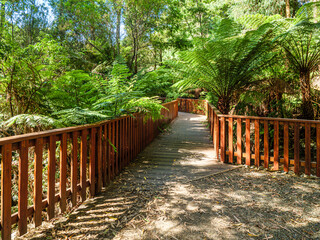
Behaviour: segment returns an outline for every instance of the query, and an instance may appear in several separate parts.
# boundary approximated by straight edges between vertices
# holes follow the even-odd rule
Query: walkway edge
[[[180,183],[189,183],[195,181],[201,180],[205,178],[213,176],[224,173],[228,172],[241,168],[245,167],[243,166],[239,166],[229,169],[221,171],[211,174],[197,178],[183,182]]]

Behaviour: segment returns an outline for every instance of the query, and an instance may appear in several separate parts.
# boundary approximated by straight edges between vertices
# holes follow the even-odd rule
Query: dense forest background
[[[169,101],[178,97],[208,98],[222,113],[244,114],[261,116],[317,119],[320,114],[320,98],[317,82],[320,58],[320,40],[318,19],[320,6],[316,3],[293,0],[105,0],[96,1],[91,0],[2,0],[0,10],[0,137],[47,129],[90,123],[135,112],[143,112],[155,118],[159,117],[161,100]]]

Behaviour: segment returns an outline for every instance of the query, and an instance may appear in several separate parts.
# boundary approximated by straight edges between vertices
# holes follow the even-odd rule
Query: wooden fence
[[[205,100],[185,99],[179,99],[179,110],[193,113],[199,104],[206,105],[206,111],[215,150],[221,161],[227,163],[253,165],[273,170],[283,170],[286,172],[293,170],[297,174],[305,173],[307,175],[315,175],[320,177],[320,121],[301,120],[295,119],[272,118],[230,115],[223,115]]]
[[[92,197],[101,192],[103,186],[105,186],[147,146],[159,134],[159,126],[164,123],[168,123],[178,116],[178,101],[163,104],[168,110],[162,109],[163,119],[155,121],[150,120],[144,121],[143,116],[139,115],[134,117],[126,116],[118,119],[106,121],[91,125],[80,126],[9,137],[0,139],[1,159],[1,235],[2,239],[11,239],[12,225],[18,223],[19,235],[27,233],[28,218],[33,217],[34,225],[38,226],[42,224],[44,209],[48,219],[52,219],[57,212],[56,202],[60,205],[60,213],[66,212],[68,199],[73,207],[87,199],[87,189],[89,189],[89,196]],[[12,186],[12,162],[13,158],[19,159],[18,170],[18,197],[12,195],[12,188],[17,186]],[[30,177],[28,173],[30,158],[34,166],[33,185],[30,192],[28,184]],[[13,196],[18,202],[18,209],[17,213],[12,214],[12,202]],[[28,194],[32,194],[32,205],[28,199]],[[44,179],[47,179],[46,184],[42,184]]]
[[[227,115],[220,114],[214,107],[209,104],[207,114],[214,146],[217,156],[220,154],[221,161],[230,163],[252,165],[268,169],[277,170],[283,169],[287,173],[291,168],[296,175],[303,172],[307,175],[316,175],[320,178],[320,121],[290,119]]]
[[[190,99],[178,98],[179,107],[179,111],[184,112],[200,114],[203,114],[203,116],[206,112],[206,106],[207,108],[206,102],[205,100],[195,99]]]

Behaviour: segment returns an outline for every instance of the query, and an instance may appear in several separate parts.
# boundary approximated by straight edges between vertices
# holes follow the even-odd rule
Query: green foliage
[[[13,131],[16,135],[20,134],[40,131],[43,130],[48,130],[54,128],[57,124],[56,120],[50,117],[41,115],[31,114],[21,114],[10,118],[6,121],[0,122],[0,135],[5,136],[11,135]]]
[[[75,108],[62,110],[57,112],[53,113],[53,116],[55,116],[58,118],[57,122],[57,126],[62,127],[80,125],[88,124],[97,122],[102,121],[108,119],[108,116],[97,111],[92,111],[88,109],[82,109],[78,107]]]
[[[217,107],[223,113],[228,113],[230,110],[230,104],[234,104],[239,97],[239,94],[258,82],[257,76],[272,60],[274,56],[271,50],[271,45],[267,37],[270,32],[268,26],[264,25],[254,31],[245,32],[246,34],[235,36],[240,28],[229,20],[224,20],[217,29],[217,37],[205,43],[204,47],[198,48],[192,51],[188,51],[181,53],[181,59],[186,66],[182,70],[190,76],[175,84],[183,90],[190,87],[198,87],[203,88],[213,93],[218,99]],[[232,27],[236,33],[233,34]],[[229,37],[225,36],[232,35]]]

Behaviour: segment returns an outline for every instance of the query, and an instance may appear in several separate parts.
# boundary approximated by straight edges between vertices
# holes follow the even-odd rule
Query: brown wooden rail
[[[206,102],[205,100],[195,99],[190,99],[178,98],[179,107],[179,111],[182,112],[194,113],[199,114],[203,114],[203,116],[206,112],[206,106],[207,108]]]
[[[204,100],[184,99],[178,99],[182,111],[194,113],[194,109],[196,109],[199,104],[206,105],[207,112],[206,112],[210,128],[210,132],[213,138],[213,142],[216,153],[220,158],[222,162],[236,164],[245,164],[249,166],[253,165],[274,170],[278,170],[282,169],[287,173],[291,168],[297,175],[303,172],[307,175],[313,174],[320,177],[320,121],[310,120],[258,117],[250,116],[228,115],[223,115],[215,108]]]
[[[286,173],[291,169],[297,174],[303,172],[307,175],[315,174],[320,178],[320,121],[290,119],[227,115],[220,114],[213,106],[207,103],[207,115],[214,146],[217,156],[220,156],[221,161],[236,164],[245,164],[249,166],[253,165],[267,169],[278,170],[283,169]]]
[[[178,116],[178,100],[163,104],[166,109],[162,109],[163,119],[155,121],[149,119],[145,121],[143,116],[137,114],[135,117],[127,116],[94,124],[53,130],[15,136],[0,139],[1,161],[1,239],[11,239],[12,225],[18,223],[19,235],[27,233],[28,218],[32,218],[36,227],[42,224],[43,211],[45,210],[48,219],[55,217],[58,202],[61,214],[67,210],[67,202],[70,198],[72,207],[87,199],[87,187],[91,198],[95,196],[126,166],[159,134],[159,126],[164,123],[168,123]],[[18,178],[18,212],[12,215],[12,157],[19,157]],[[33,205],[28,205],[28,164],[30,156],[33,158],[34,170]],[[43,197],[44,191],[42,182],[44,173],[47,177],[46,197]],[[67,169],[69,166],[69,174]]]

